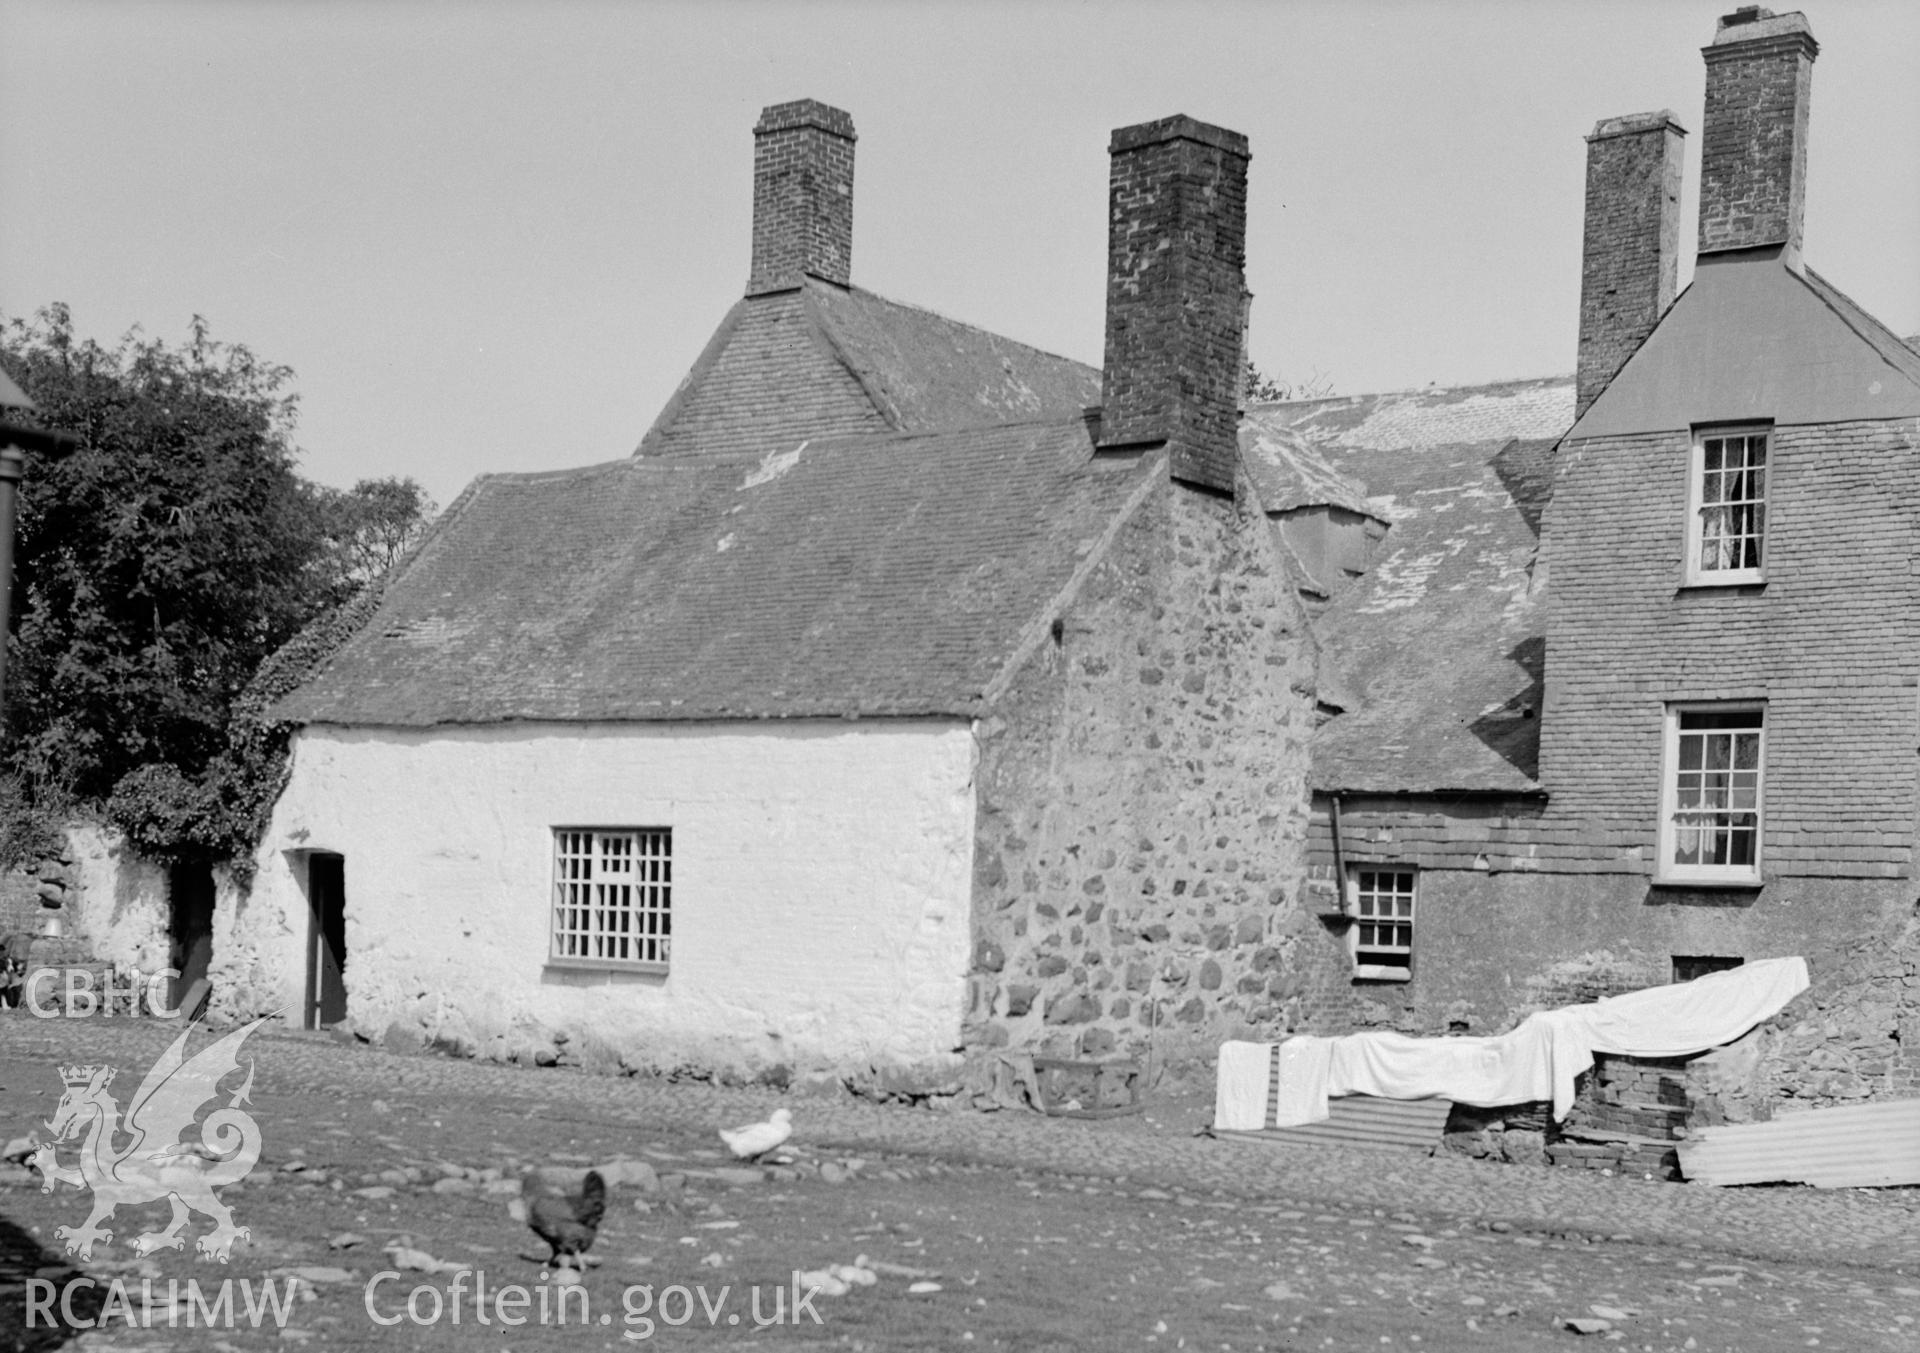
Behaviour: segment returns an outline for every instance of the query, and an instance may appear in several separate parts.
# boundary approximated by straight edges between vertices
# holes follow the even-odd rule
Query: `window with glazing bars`
[[[1683,708],[1673,711],[1673,793],[1668,864],[1679,871],[1758,872],[1764,710],[1750,707],[1733,709]]]
[[[1416,874],[1413,870],[1378,870],[1362,869],[1355,872],[1354,915],[1354,959],[1360,967],[1410,968],[1412,952]]]
[[[669,963],[671,946],[672,830],[664,828],[620,829],[561,828],[555,830],[555,874],[551,956],[555,959],[662,965]]]
[[[1762,429],[1699,435],[1695,484],[1696,516],[1693,533],[1692,570],[1695,579],[1714,581],[1735,574],[1757,576],[1762,568],[1765,529],[1767,465],[1769,434]]]

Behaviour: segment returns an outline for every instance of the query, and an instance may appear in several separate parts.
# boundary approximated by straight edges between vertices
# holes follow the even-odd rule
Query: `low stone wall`
[[[0,936],[22,933],[37,934],[46,916],[62,911],[76,889],[73,852],[70,847],[60,849],[49,857],[30,861],[18,868],[0,875]]]
[[[1920,918],[1914,918],[1897,935],[1859,940],[1815,970],[1813,988],[1779,1015],[1739,1042],[1712,1055],[1716,1092],[1728,1122],[1765,1120],[1780,1114],[1868,1101],[1920,1097]]]

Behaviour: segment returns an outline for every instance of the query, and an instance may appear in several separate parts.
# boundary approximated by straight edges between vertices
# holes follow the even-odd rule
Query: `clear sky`
[[[16,316],[64,300],[83,334],[110,341],[133,324],[179,341],[192,315],[297,373],[303,472],[326,483],[409,473],[445,505],[475,474],[594,463],[629,453],[744,285],[748,258],[752,125],[762,105],[810,96],[849,110],[858,129],[854,279],[857,284],[1095,364],[1101,357],[1107,136],[1112,128],[1181,111],[1246,133],[1252,142],[1249,263],[1255,360],[1281,377],[1325,376],[1343,393],[1567,372],[1573,367],[1585,136],[1601,117],[1670,107],[1691,132],[1683,241],[1693,240],[1704,46],[1733,0],[1265,3],[833,3],[223,3],[0,0],[0,311]],[[1903,335],[1920,332],[1920,7],[1912,0],[1813,0],[1804,7],[1823,50],[1814,71],[1806,251],[1809,263]]]

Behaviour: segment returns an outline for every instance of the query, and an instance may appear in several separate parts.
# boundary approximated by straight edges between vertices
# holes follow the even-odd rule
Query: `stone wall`
[[[1736,1044],[1708,1056],[1705,1069],[1715,1077],[1710,1087],[1727,1122],[1764,1120],[1779,1114],[1866,1101],[1920,1097],[1920,921],[1910,906],[1904,924],[1891,923],[1876,933],[1862,934],[1813,968],[1813,987],[1779,1015]]]
[[[1673,981],[1675,957],[1714,956],[1748,959],[1803,955],[1819,984],[1835,973],[1857,970],[1859,945],[1883,944],[1907,923],[1920,888],[1905,880],[1780,879],[1755,892],[1660,889],[1633,875],[1483,870],[1420,868],[1411,980],[1402,983],[1352,982],[1347,1028],[1391,1028],[1412,1034],[1501,1033],[1530,1013]],[[1416,864],[1403,840],[1370,840],[1346,846],[1347,863]],[[1315,848],[1313,865],[1330,870],[1330,856]],[[1343,810],[1343,827],[1368,817]],[[1457,829],[1463,836],[1480,819],[1469,817]]]
[[[1311,727],[1312,671],[1295,600],[1269,533],[1244,486],[1237,502],[1162,480],[1133,512],[1063,610],[1053,633],[979,727],[973,978],[965,1042],[977,1063],[1000,1049],[1084,1058],[1123,1054],[1167,1058],[1210,1056],[1222,1038],[1269,1038],[1306,1025],[1308,1000],[1330,964],[1346,960],[1302,903],[1306,743]]]
[[[68,828],[74,888],[67,914],[75,936],[84,939],[93,960],[137,967],[150,973],[167,967],[171,961],[170,908],[166,868],[130,851],[121,832],[103,824],[75,823]]]
[[[50,909],[46,905],[49,891],[64,899],[70,879],[68,871],[71,861],[56,859],[36,860],[0,875],[0,935],[20,933],[37,933],[44,917]]]
[[[70,938],[83,942],[90,956],[99,961],[137,964],[150,970],[165,966],[167,917],[165,870],[126,851],[121,834],[109,826],[77,819],[65,825],[63,845],[50,855],[0,876],[0,934],[36,933],[49,915],[59,916]],[[152,942],[157,934],[160,947],[156,950]]]

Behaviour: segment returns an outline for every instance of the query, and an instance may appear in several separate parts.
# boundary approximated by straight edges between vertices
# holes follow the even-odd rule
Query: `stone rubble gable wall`
[[[977,1064],[1001,1050],[1092,1059],[1152,1052],[1160,1062],[1210,1055],[1225,1037],[1270,1037],[1305,1025],[1310,998],[1327,964],[1346,961],[1302,904],[1306,747],[1311,725],[1312,669],[1301,620],[1270,534],[1243,486],[1239,504],[1164,481],[1123,527],[1065,610],[1057,639],[1042,645],[980,724],[972,982],[965,1043]]]
[[[1546,550],[1553,580],[1541,748],[1541,779],[1552,798],[1536,829],[1541,847],[1576,859],[1586,849],[1610,864],[1638,844],[1648,873],[1656,838],[1665,702],[1680,699],[1761,698],[1767,700],[1764,869],[1768,877],[1904,878],[1912,867],[1916,796],[1916,711],[1920,703],[1920,588],[1908,566],[1917,545],[1913,510],[1920,488],[1920,419],[1776,427],[1769,454],[1765,588],[1682,589],[1690,441],[1687,432],[1587,440],[1569,445],[1547,523]]]

